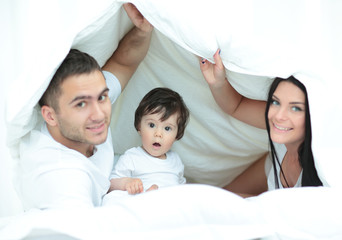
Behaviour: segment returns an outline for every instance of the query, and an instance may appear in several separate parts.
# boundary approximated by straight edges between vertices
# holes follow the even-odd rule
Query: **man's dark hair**
[[[70,76],[82,74],[90,73],[96,70],[102,71],[100,67],[96,60],[91,56],[86,53],[80,51],[76,49],[71,49],[61,64],[52,78],[48,87],[39,101],[39,105],[42,106],[46,105],[51,107],[57,112],[59,111],[58,98],[62,94],[61,89],[61,85],[65,79]]]

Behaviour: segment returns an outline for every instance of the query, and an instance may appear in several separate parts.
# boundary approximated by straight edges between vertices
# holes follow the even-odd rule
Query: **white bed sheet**
[[[267,240],[284,239],[290,240],[299,239],[319,239],[334,240],[341,239],[342,233],[341,208],[335,208],[342,200],[341,195],[331,188],[322,188],[288,189],[269,192],[257,197],[246,200],[222,189],[205,185],[180,185],[146,193],[121,201],[117,201],[114,205],[96,208],[71,211],[31,211],[10,221],[0,230],[0,239],[80,239],[85,240],[122,238],[127,239],[216,239],[263,239]],[[316,219],[313,215],[321,217]],[[287,199],[285,205],[283,199]]]
[[[272,205],[279,212],[290,200],[308,198],[314,200],[312,204],[328,200],[329,204],[327,211],[318,211],[316,218],[303,218],[322,225],[322,235],[332,231],[337,234],[332,236],[342,236],[332,215],[333,209],[340,210],[338,203],[327,197],[331,194],[338,198],[342,182],[339,171],[342,166],[340,150],[342,130],[338,127],[342,121],[342,105],[339,100],[341,81],[342,31],[339,27],[342,19],[339,13],[342,8],[342,1],[291,1],[283,2],[214,0],[210,1],[196,0],[179,1],[131,0],[155,27],[150,51],[113,109],[112,127],[115,151],[119,154],[141,142],[133,126],[133,113],[142,96],[153,87],[162,86],[171,87],[182,95],[191,112],[191,119],[183,139],[175,144],[174,149],[181,155],[185,165],[186,176],[189,181],[221,186],[226,184],[268,149],[265,131],[250,127],[224,114],[216,104],[200,72],[196,55],[212,60],[212,56],[218,47],[222,49],[222,57],[232,84],[244,95],[257,99],[264,99],[271,79],[276,76],[285,77],[292,74],[306,84],[309,94],[313,132],[313,150],[319,175],[326,186],[333,186],[328,191],[324,188],[315,189],[311,195],[304,189],[268,193],[253,200],[259,205],[252,211],[264,211],[273,198],[277,201]],[[121,7],[122,1],[107,0],[74,2],[56,0],[48,1],[7,1],[1,9],[1,19],[5,19],[5,30],[8,34],[4,40],[1,62],[1,83],[4,87],[5,103],[0,110],[5,113],[2,129],[7,135],[1,135],[1,158],[2,172],[14,166],[14,170],[1,175],[1,216],[14,215],[12,225],[5,217],[2,225],[16,226],[21,220],[28,224],[26,235],[33,229],[38,235],[44,232],[76,236],[64,229],[60,230],[54,228],[54,222],[47,221],[45,226],[40,218],[50,213],[40,213],[22,217],[20,202],[11,183],[11,178],[20,176],[15,167],[18,160],[17,144],[22,136],[32,129],[39,114],[34,107],[47,85],[50,78],[71,47],[78,48],[93,55],[102,65],[115,49],[120,39],[132,26]],[[290,224],[296,213],[288,211],[289,216],[281,219],[288,228],[278,229],[276,234],[293,234],[289,237],[302,233],[313,234],[312,239],[318,238],[317,228],[313,227],[292,231],[295,227]],[[237,201],[228,207],[227,211],[240,210],[245,213],[243,206],[251,203],[229,196]],[[164,229],[169,234],[191,233],[190,227],[176,230],[169,228]],[[222,226],[207,226],[208,234],[224,232]],[[111,215],[102,209],[91,210],[95,219],[104,214]],[[51,219],[55,214],[65,218],[65,213],[51,213]],[[194,212],[185,210],[178,217]],[[145,234],[158,234],[154,229]],[[147,195],[146,204],[151,199]],[[321,221],[329,216],[329,221]],[[138,222],[144,219],[137,216]],[[274,229],[267,234],[274,234]]]

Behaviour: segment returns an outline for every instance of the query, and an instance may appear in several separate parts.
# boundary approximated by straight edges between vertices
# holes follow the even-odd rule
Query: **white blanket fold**
[[[164,236],[168,238],[187,239],[200,235],[218,239],[228,232],[243,239],[249,236],[262,237],[280,235],[294,240],[296,236],[306,239],[338,239],[341,235],[340,225],[333,216],[339,216],[332,209],[339,211],[338,194],[342,184],[340,173],[342,166],[340,150],[342,145],[341,137],[342,107],[340,100],[342,42],[341,17],[342,1],[277,1],[189,0],[185,1],[131,0],[155,28],[149,53],[114,106],[111,126],[115,151],[120,154],[129,148],[140,144],[140,139],[133,126],[134,112],[141,98],[152,88],[162,86],[169,87],[181,94],[191,112],[191,118],[183,138],[174,144],[174,149],[181,157],[185,166],[185,176],[189,182],[208,184],[221,187],[227,184],[268,150],[267,132],[244,124],[223,113],[215,102],[199,68],[199,56],[213,62],[213,54],[219,48],[230,82],[241,94],[254,99],[265,99],[268,87],[275,76],[285,77],[293,75],[305,84],[309,94],[313,139],[313,152],[318,173],[324,184],[334,188],[301,189],[268,193],[249,201],[209,188],[194,188],[198,198],[189,196],[183,188],[146,195],[108,210],[98,209],[87,211],[90,215],[58,213],[53,212],[26,214],[8,227],[4,236],[20,237],[47,234],[63,234],[82,239],[100,239],[109,236]],[[56,0],[46,1],[6,1],[10,14],[6,13],[9,21],[8,36],[3,54],[12,64],[1,74],[7,85],[5,108],[6,139],[11,153],[8,163],[19,164],[19,153],[18,144],[23,136],[32,129],[40,117],[36,104],[59,65],[72,46],[93,55],[102,66],[116,48],[120,40],[133,25],[121,6],[125,1],[104,0],[75,2]],[[134,224],[143,228],[132,231],[125,229],[116,215],[130,218]],[[168,197],[170,201],[159,211],[153,212],[155,199]],[[82,232],[79,225],[67,224],[69,216],[84,224],[86,231]],[[152,220],[148,215],[165,220],[154,222],[152,229],[143,221]],[[281,226],[270,230],[270,217],[275,218]],[[21,175],[15,167],[13,174],[15,179]],[[202,217],[203,225],[194,217],[195,213]],[[14,232],[15,226],[26,226],[19,232]],[[144,210],[133,207],[133,201],[137,202]],[[239,219],[242,225],[235,226],[233,220]],[[206,195],[210,195],[203,211]],[[178,199],[183,199],[187,204],[181,205]],[[208,208],[216,214],[208,216]],[[175,216],[168,220],[166,213],[171,214]],[[227,214],[238,218],[226,219]],[[303,205],[296,205],[294,199],[298,200]],[[176,227],[172,229],[172,222],[176,222]],[[221,220],[225,223],[223,227],[219,224]],[[292,220],[299,224],[297,229]],[[172,201],[178,202],[173,207]],[[314,217],[308,215],[312,211]],[[329,238],[328,232],[333,233]]]

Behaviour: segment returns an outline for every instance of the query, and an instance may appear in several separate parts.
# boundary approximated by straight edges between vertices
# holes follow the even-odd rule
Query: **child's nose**
[[[162,137],[162,134],[160,129],[156,129],[155,133],[155,137]]]

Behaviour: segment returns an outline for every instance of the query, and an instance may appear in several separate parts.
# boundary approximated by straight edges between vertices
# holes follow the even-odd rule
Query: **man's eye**
[[[85,107],[86,103],[85,102],[81,102],[76,105],[76,106],[81,108]]]
[[[99,101],[104,101],[105,100],[107,96],[106,95],[102,95],[99,97]]]
[[[166,131],[171,131],[172,129],[172,128],[168,126],[166,127],[165,128]]]
[[[153,123],[149,123],[149,127],[152,128],[156,125]]]

